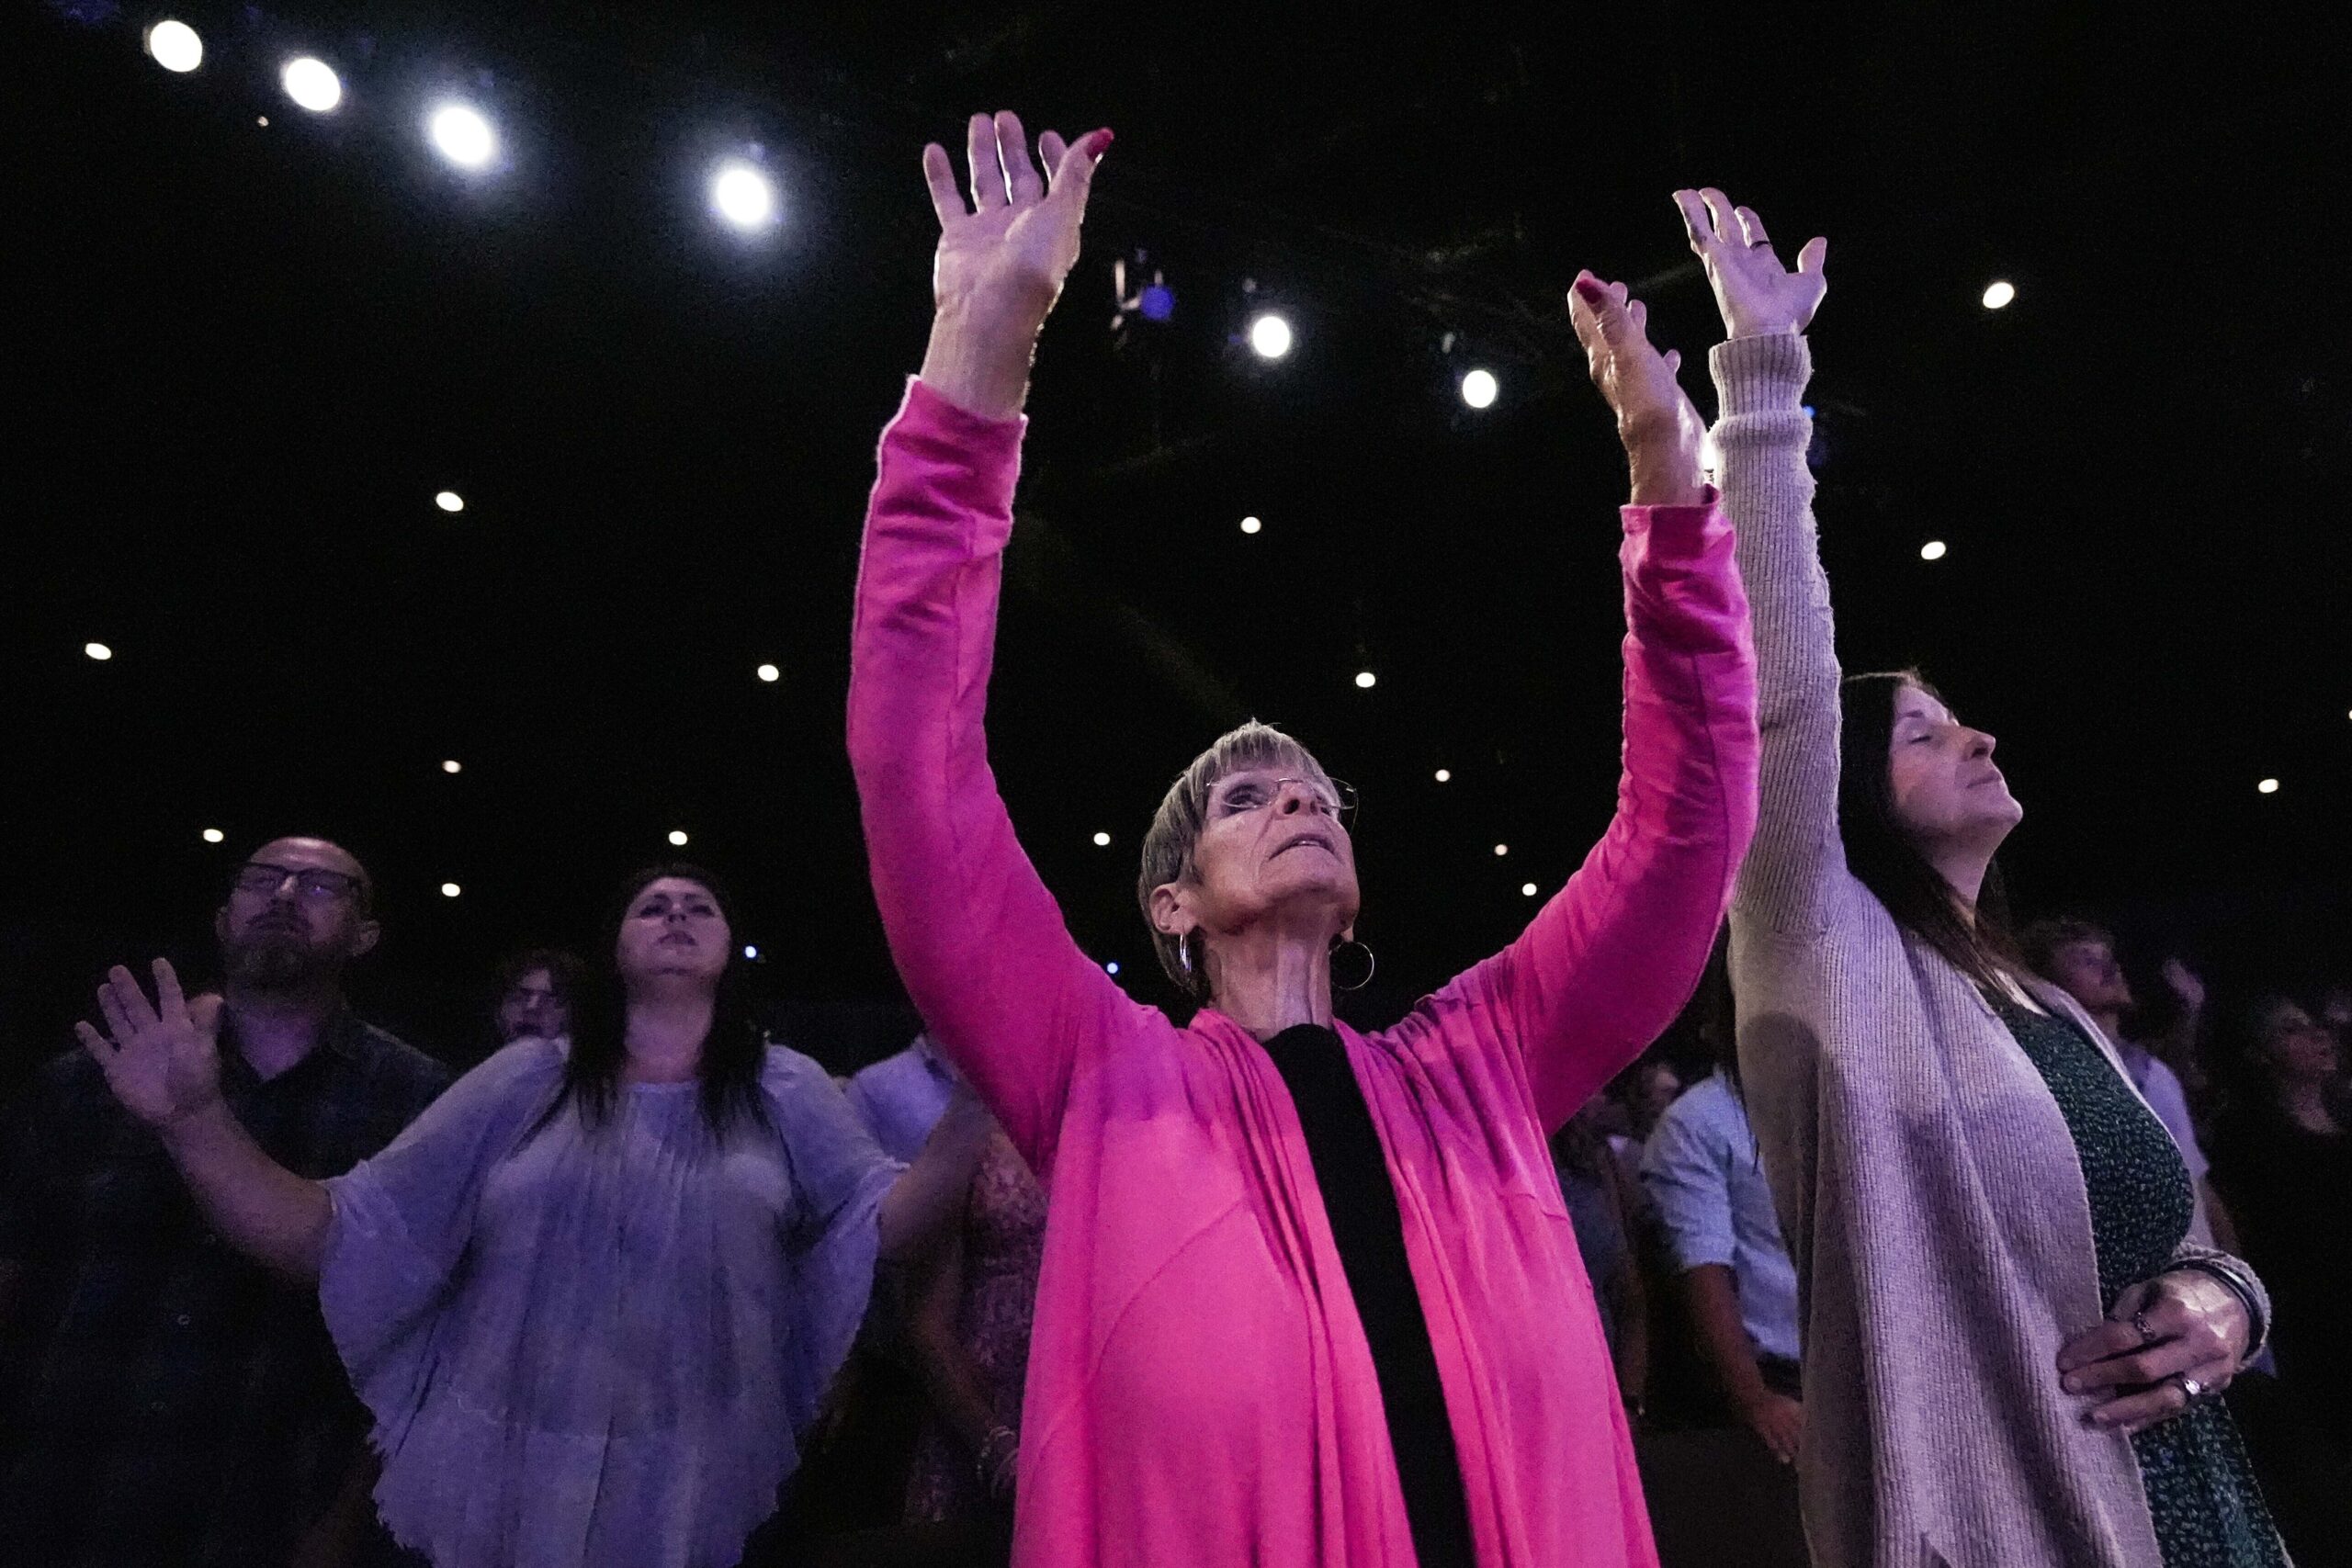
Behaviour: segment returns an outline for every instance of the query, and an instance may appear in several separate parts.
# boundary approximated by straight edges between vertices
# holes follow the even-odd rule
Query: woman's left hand
[[[2229,1287],[2199,1269],[2175,1269],[2122,1291],[2104,1323],[2070,1341],[2059,1354],[2058,1366],[2065,1391],[2090,1396],[2094,1402],[2085,1418],[2098,1426],[2134,1433],[2178,1415],[2201,1397],[2223,1389],[2241,1367],[2253,1329],[2245,1305]]]

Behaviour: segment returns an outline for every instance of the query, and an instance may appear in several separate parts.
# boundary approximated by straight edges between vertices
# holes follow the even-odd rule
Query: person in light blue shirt
[[[1799,1342],[1797,1286],[1734,1070],[1722,1066],[1672,1103],[1649,1136],[1639,1170],[1673,1259],[1703,1359],[1720,1383],[1734,1411],[1783,1463],[1792,1463],[1804,1425],[1797,1374]]]
[[[947,1109],[958,1081],[956,1071],[924,1033],[919,1033],[906,1048],[857,1072],[846,1090],[849,1102],[880,1146],[894,1158],[910,1164],[922,1148],[932,1130]]]

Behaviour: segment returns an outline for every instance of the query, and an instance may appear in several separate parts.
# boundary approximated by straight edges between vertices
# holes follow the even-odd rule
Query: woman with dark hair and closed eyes
[[[1825,241],[1814,240],[1785,267],[1755,213],[1710,190],[1676,194],[1728,331],[1713,354],[1722,484],[1755,615],[1763,755],[1759,826],[1731,909],[1731,967],[1745,1096],[1801,1285],[1804,1430],[1798,1461],[1809,1545],[1818,1568],[1923,1564],[1976,1568],[2274,1568],[2285,1556],[2227,1409],[2212,1397],[2259,1348],[2269,1308],[2253,1270],[2213,1247],[2180,1154],[2093,1022],[2063,990],[2033,975],[2002,931],[1993,855],[2022,817],[1984,732],[1962,721],[1916,671],[1840,677],[1810,504],[1807,327],[1824,295]]]
[[[125,1107],[157,1130],[220,1232],[239,1248],[293,1277],[319,1280],[323,1315],[356,1390],[375,1416],[379,1513],[397,1540],[447,1568],[729,1568],[797,1462],[797,1443],[865,1318],[877,1258],[902,1255],[961,1200],[988,1123],[972,1100],[953,1109],[912,1168],[884,1156],[817,1063],[760,1037],[740,997],[729,901],[707,871],[672,863],[630,878],[614,921],[608,970],[582,987],[570,1043],[521,1039],[464,1077],[384,1151],[339,1179],[311,1182],[277,1166],[220,1107],[209,998],[187,1000],[161,960],[153,1002],[126,975],[106,998],[108,1032],[82,1031]]]
[[[1700,974],[1751,823],[1754,740],[1745,610],[1726,532],[1699,470],[1697,420],[1622,288],[1580,276],[1569,310],[1628,452],[1633,491],[1617,537],[1628,615],[1617,817],[1584,864],[1510,946],[1452,980],[1387,1032],[1362,1035],[1333,1018],[1333,950],[1353,937],[1361,901],[1342,795],[1316,757],[1278,729],[1250,724],[1215,742],[1176,778],[1144,839],[1137,897],[1170,978],[1200,1006],[1186,1027],[1133,999],[1077,946],[1016,839],[988,765],[984,712],[1032,347],[1079,251],[1080,218],[1109,132],[1039,141],[1051,186],[1011,114],[969,121],[970,205],[938,146],[923,155],[940,233],[930,352],[882,443],[855,602],[849,735],[878,904],[899,970],[933,1035],[993,1109],[1050,1194],[1017,1465],[1014,1560],[1029,1568],[1386,1564],[1611,1568],[1657,1561],[1609,1355],[1545,1138],[1670,1021]]]

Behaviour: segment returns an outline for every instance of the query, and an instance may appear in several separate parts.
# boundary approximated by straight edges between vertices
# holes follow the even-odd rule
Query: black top
[[[1311,1023],[1283,1031],[1264,1043],[1295,1105],[1338,1252],[1370,1348],[1419,1568],[1452,1568],[1475,1562],[1461,1470],[1429,1330],[1405,1249],[1399,1211],[1378,1135],[1338,1034]]]
[[[287,1561],[292,1539],[332,1498],[365,1439],[366,1413],[351,1393],[319,1313],[316,1287],[288,1283],[233,1251],[212,1232],[156,1136],[119,1109],[95,1062],[75,1047],[50,1066],[0,1119],[0,1256],[23,1270],[17,1307],[0,1326],[0,1562],[62,1568],[96,1563],[236,1568]],[[344,1012],[300,1063],[267,1081],[257,1078],[224,1029],[221,1089],[232,1114],[273,1158],[302,1177],[335,1177],[387,1144],[450,1079],[439,1063]]]

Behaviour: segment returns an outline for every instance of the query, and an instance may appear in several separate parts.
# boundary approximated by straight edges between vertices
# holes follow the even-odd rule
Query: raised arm
[[[1755,819],[1756,733],[1747,615],[1728,529],[1700,472],[1700,423],[1674,378],[1679,356],[1659,354],[1646,340],[1645,309],[1625,288],[1581,274],[1569,305],[1595,380],[1614,413],[1631,468],[1631,502],[1622,512],[1625,615],[1623,739],[1616,815],[1600,842],[1519,940],[1464,980],[1494,983],[1505,998],[1540,1116],[1553,1128],[1665,1029],[1689,997],[1705,964]]]
[[[221,1003],[216,995],[187,999],[172,965],[160,957],[153,963],[157,996],[152,1005],[135,976],[118,965],[97,994],[107,1031],[77,1022],[77,1033],[125,1109],[157,1133],[211,1224],[232,1246],[270,1268],[300,1281],[315,1280],[333,1211],[327,1189],[277,1164],[234,1119],[221,1095],[217,1040]]]
[[[1811,368],[1804,333],[1826,291],[1824,239],[1810,240],[1791,270],[1779,260],[1758,216],[1712,189],[1676,192],[1692,249],[1702,258],[1728,336],[1710,355],[1720,404],[1715,434],[1724,508],[1737,532],[1739,566],[1753,607],[1761,747],[1759,818],[1754,844],[1739,878],[1735,907],[1770,930],[1800,934],[1819,929],[1828,892],[1843,876],[1845,863],[1837,826],[1840,680],[1826,580],[1821,568],[1812,502],[1815,487],[1806,461],[1812,425],[1801,400]]]
[[[1076,257],[1088,186],[1111,134],[1098,130],[1068,146],[1049,131],[1039,147],[1055,174],[1050,191],[1032,162],[1019,120],[1008,114],[969,122],[972,203],[967,209],[942,149],[926,147],[923,164],[942,229],[934,271],[935,319],[922,376],[884,437],[865,529],[854,622],[848,735],[876,900],[899,972],[931,1033],[978,1090],[1035,1169],[1046,1172],[1078,1050],[1134,1004],[1071,942],[1057,908],[1018,844],[986,759],[985,705],[1029,367],[1038,333]]]

